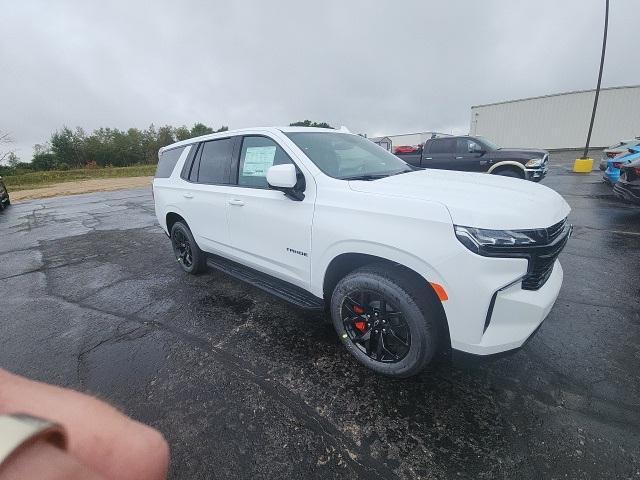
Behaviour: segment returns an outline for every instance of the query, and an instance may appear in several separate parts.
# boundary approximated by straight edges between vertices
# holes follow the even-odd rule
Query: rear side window
[[[430,148],[429,153],[453,153],[456,147],[456,139],[444,138],[442,139],[436,139],[432,140]]]
[[[182,153],[186,147],[180,147],[173,149],[164,151],[160,153],[155,176],[157,178],[169,178],[171,175]]]
[[[238,186],[265,188],[269,188],[266,179],[266,175],[268,168],[274,165],[287,164],[294,164],[290,158],[279,145],[269,138],[256,136],[246,136],[243,140],[240,158],[238,181]]]
[[[202,145],[198,168],[198,174],[197,179],[198,183],[219,184],[230,184],[231,163],[233,146],[233,139],[227,138],[225,139],[216,140],[206,142]]]

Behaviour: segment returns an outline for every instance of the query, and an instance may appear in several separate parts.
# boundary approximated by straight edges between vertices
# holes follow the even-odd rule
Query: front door
[[[228,198],[229,225],[234,258],[239,262],[304,288],[309,286],[310,278],[311,234],[315,195],[313,179],[309,174],[305,175],[307,187],[303,201],[292,200],[279,191],[270,189],[266,180],[266,173],[269,166],[294,162],[281,146],[272,139],[265,136],[244,136],[239,154],[237,184]]]
[[[456,152],[454,160],[454,168],[452,169],[473,172],[483,172],[489,169],[488,156],[485,154],[481,153],[483,146],[473,139],[465,138],[456,138]]]

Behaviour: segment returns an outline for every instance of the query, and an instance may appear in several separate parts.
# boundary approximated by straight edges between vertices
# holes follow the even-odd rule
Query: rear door
[[[426,151],[424,152],[421,166],[425,168],[452,169],[456,148],[456,139],[444,137],[430,140],[425,144]]]
[[[183,191],[182,208],[188,215],[190,228],[200,248],[208,252],[217,253],[224,253],[229,249],[230,239],[227,217],[227,197],[233,190],[232,184],[235,180],[232,171],[232,161],[234,148],[236,144],[236,137],[229,137],[203,142],[199,145],[197,153],[187,172],[182,173],[190,183],[189,188]]]

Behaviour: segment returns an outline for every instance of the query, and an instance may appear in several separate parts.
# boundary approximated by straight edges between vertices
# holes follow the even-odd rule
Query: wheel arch
[[[509,168],[512,169],[516,169],[526,176],[526,171],[525,167],[521,163],[514,161],[501,161],[496,163],[490,167],[487,173],[492,173],[496,171],[496,170]]]
[[[188,224],[182,215],[174,211],[170,211],[166,213],[165,219],[167,230],[167,234],[170,235],[173,225],[179,221],[182,221],[188,228]]]
[[[352,252],[345,252],[336,256],[330,261],[325,270],[322,283],[323,293],[326,302],[330,302],[331,295],[336,285],[344,276],[357,269],[366,265],[378,264],[388,266],[394,269],[398,269],[415,281],[420,288],[424,289],[425,294],[431,297],[440,308],[441,312],[440,318],[442,321],[438,328],[442,334],[443,347],[450,347],[450,335],[447,316],[443,304],[441,297],[444,290],[440,284],[436,284],[435,288],[431,281],[415,270],[407,266],[402,263],[372,254]],[[436,292],[437,288],[441,292]]]

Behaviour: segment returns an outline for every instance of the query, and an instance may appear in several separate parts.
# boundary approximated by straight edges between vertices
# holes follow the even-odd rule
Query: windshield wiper
[[[408,170],[403,170],[394,172],[373,174],[364,174],[342,177],[340,178],[343,180],[361,180],[368,181],[375,180],[401,174],[406,173],[413,171],[412,168]]]
[[[415,168],[410,168],[406,170],[400,170],[402,171],[395,172],[389,175],[397,175],[412,172],[418,170],[419,170],[419,168],[413,169]]]
[[[361,180],[368,181],[375,180],[388,177],[391,174],[384,174],[365,174],[342,177],[340,178],[343,180]]]

